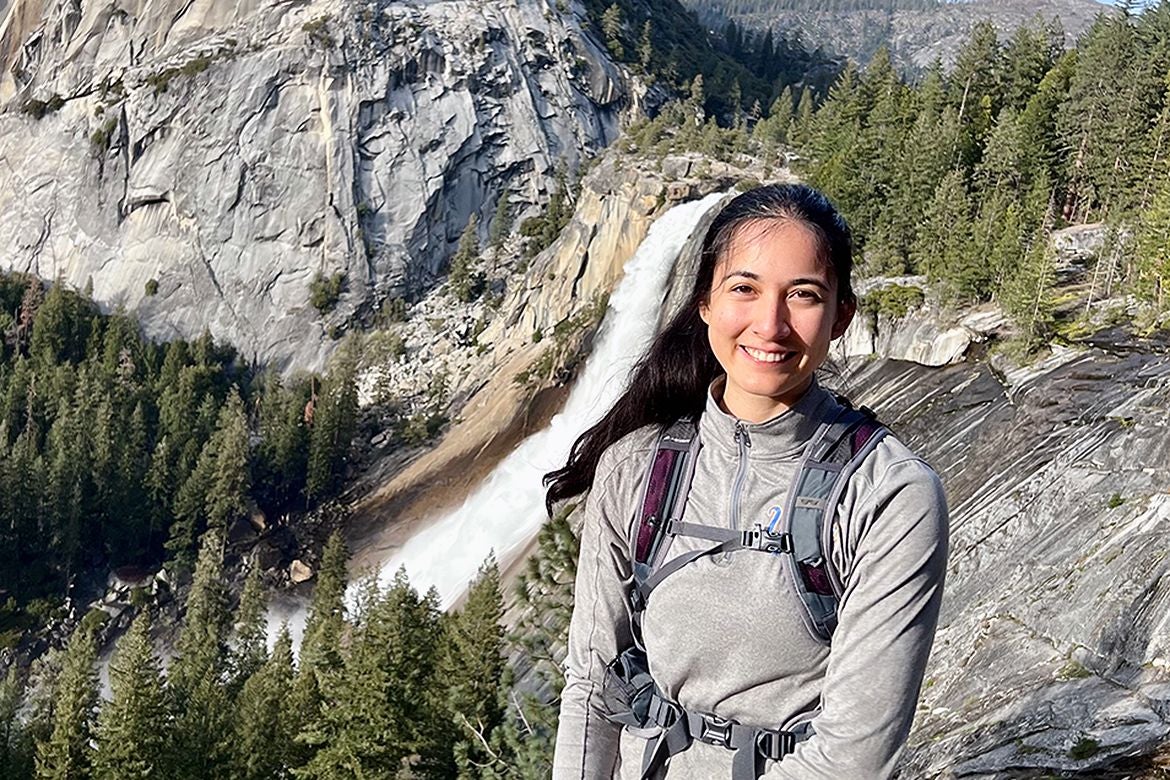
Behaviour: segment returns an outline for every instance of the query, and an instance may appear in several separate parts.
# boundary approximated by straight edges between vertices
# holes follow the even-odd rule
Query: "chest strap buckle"
[[[742,544],[744,548],[757,550],[774,554],[785,553],[792,553],[794,549],[793,540],[791,534],[766,530],[759,525],[742,532]]]

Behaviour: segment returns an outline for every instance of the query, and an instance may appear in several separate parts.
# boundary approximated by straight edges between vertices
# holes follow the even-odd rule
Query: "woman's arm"
[[[875,780],[892,777],[911,724],[938,617],[947,558],[947,513],[942,486],[936,474],[917,458],[887,459],[869,485],[862,485],[850,511],[848,533],[856,545],[839,611],[839,623],[834,635],[822,697],[822,711],[812,722],[816,734],[764,775],[770,780],[839,780],[843,778]]]
[[[612,777],[618,760],[621,727],[604,718],[601,690],[605,667],[623,649],[632,644],[628,590],[632,579],[626,527],[632,517],[634,494],[616,472],[611,448],[599,461],[596,480],[586,502],[565,667],[566,684],[563,690],[553,770],[553,780],[599,780]]]

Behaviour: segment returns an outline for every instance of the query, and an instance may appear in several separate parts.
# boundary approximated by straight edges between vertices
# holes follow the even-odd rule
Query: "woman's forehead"
[[[832,276],[832,270],[816,233],[798,221],[783,219],[759,219],[744,224],[733,233],[725,250],[716,265],[717,272],[726,273],[728,267],[742,263],[765,263],[769,265],[781,262],[797,264],[807,269],[811,264],[827,276]]]

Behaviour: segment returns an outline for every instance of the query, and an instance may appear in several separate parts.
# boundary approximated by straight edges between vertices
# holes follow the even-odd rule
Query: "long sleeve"
[[[871,484],[861,486],[849,512],[849,533],[854,546],[821,697],[822,711],[811,721],[816,734],[798,746],[796,752],[772,767],[764,776],[770,780],[806,780],[852,778],[875,780],[892,777],[911,724],[939,613],[947,556],[947,511],[941,484],[936,474],[918,459],[902,459],[885,466]]]
[[[572,617],[569,630],[568,651],[565,663],[566,684],[563,690],[553,772],[553,780],[599,780],[612,777],[618,762],[621,727],[603,718],[601,687],[606,666],[624,648],[632,644],[628,590],[632,579],[626,531],[632,512],[631,491],[615,471],[612,447],[599,461],[595,483],[586,501]]]

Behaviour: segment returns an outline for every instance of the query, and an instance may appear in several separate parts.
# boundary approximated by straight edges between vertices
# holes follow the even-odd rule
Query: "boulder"
[[[311,567],[299,559],[294,559],[289,567],[289,575],[290,581],[294,584],[305,582],[313,578],[314,572]]]

